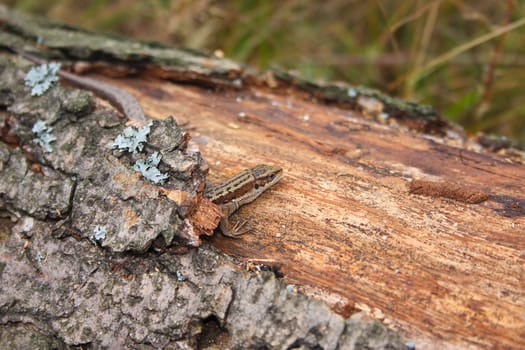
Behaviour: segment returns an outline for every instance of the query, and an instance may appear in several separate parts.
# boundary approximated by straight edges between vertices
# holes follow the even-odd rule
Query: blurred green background
[[[57,0],[48,2],[40,0],[3,1],[15,9],[39,14],[92,30],[118,33],[136,38],[159,41],[171,45],[213,52],[220,49],[227,57],[262,69],[272,66],[298,71],[303,78],[327,81],[339,80],[380,89],[389,94],[433,106],[449,119],[462,125],[472,134],[481,131],[506,135],[525,142],[525,0],[430,1],[416,0],[354,0],[288,0],[272,1],[238,0],[224,1],[202,0],[153,0],[147,1],[115,0]]]

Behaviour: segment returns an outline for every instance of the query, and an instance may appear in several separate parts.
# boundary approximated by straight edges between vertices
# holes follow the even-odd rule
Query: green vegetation
[[[380,89],[389,94],[411,100],[432,105],[448,118],[463,125],[471,133],[482,131],[504,134],[525,142],[525,2],[521,0],[484,0],[472,1],[450,0],[361,1],[339,0],[312,1],[298,0],[265,1],[243,0],[220,1],[204,0],[111,1],[107,0],[82,1],[66,0],[47,2],[35,0],[6,1],[17,9],[36,13],[94,30],[118,32],[133,37],[163,42],[172,45],[210,51],[220,50],[228,57],[261,68],[273,65],[299,71],[303,78],[318,80],[343,80]]]

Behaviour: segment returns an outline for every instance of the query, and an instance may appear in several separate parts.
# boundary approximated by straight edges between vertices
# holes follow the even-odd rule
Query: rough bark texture
[[[112,146],[118,135],[124,132],[123,120],[108,111],[93,111],[93,100],[86,92],[55,87],[43,96],[37,97],[31,96],[28,88],[23,86],[24,71],[5,61],[0,77],[5,94],[3,103],[7,111],[0,120],[5,138],[12,141],[13,150],[2,144],[2,164],[5,169],[0,175],[3,206],[12,211],[26,213],[38,219],[63,219],[56,224],[55,235],[72,232],[86,238],[92,237],[95,227],[103,227],[108,234],[101,242],[102,246],[117,252],[132,251],[143,252],[161,235],[168,246],[176,236],[191,245],[198,246],[200,242],[199,237],[185,218],[187,212],[193,212],[194,202],[198,201],[197,192],[204,187],[204,176],[207,169],[198,152],[188,148],[188,138],[186,132],[177,126],[173,118],[152,122],[147,143],[142,153],[128,153],[112,150]],[[170,173],[171,179],[161,188],[144,181],[133,169],[134,162],[151,153],[156,150],[163,156],[161,171]],[[52,151],[48,152],[34,145],[36,137],[31,129],[38,120],[53,128],[50,132],[57,140],[51,143]],[[172,192],[183,193],[177,201],[173,195],[165,195]]]
[[[238,217],[248,218],[253,232],[236,241],[216,235],[201,248],[186,250],[174,242],[199,244],[199,235],[208,233],[219,220],[215,207],[199,197],[206,168],[198,159],[193,177],[176,176],[164,187],[147,184],[132,171],[133,156],[117,154],[107,148],[122,129],[122,124],[103,102],[79,90],[52,90],[63,104],[33,105],[19,110],[24,103],[12,98],[13,84],[1,85],[4,142],[0,176],[14,176],[36,188],[45,188],[44,203],[22,186],[0,188],[5,205],[17,223],[5,220],[0,257],[2,340],[21,332],[36,343],[64,346],[79,344],[143,346],[241,348],[301,348],[404,347],[391,328],[415,342],[417,348],[523,348],[525,344],[525,242],[524,153],[483,137],[479,143],[442,119],[433,108],[405,102],[369,89],[338,84],[318,85],[281,72],[256,73],[229,61],[145,43],[109,38],[12,13],[0,7],[0,43],[25,48],[43,56],[86,63],[72,66],[136,95],[149,117],[157,120],[152,130],[159,130],[151,140],[163,140],[165,130],[175,135],[183,124],[209,164],[212,183],[256,163],[275,163],[284,168],[285,178],[257,201],[240,210]],[[53,144],[59,155],[35,153],[31,129],[36,117],[54,106],[74,106],[75,113],[53,112],[47,118],[63,136]],[[95,222],[120,234],[96,244],[90,240]],[[82,139],[81,146],[57,147],[68,137]],[[22,77],[20,70],[5,62],[3,74]],[[172,174],[185,174],[172,170],[182,165],[177,159],[165,165]],[[91,202],[75,202],[76,193],[83,190]],[[30,39],[39,37],[46,50],[36,49]],[[235,264],[207,244],[236,257]],[[339,317],[311,298],[324,300]],[[121,77],[132,74],[134,78],[108,79],[108,73]],[[190,143],[180,154],[197,151]],[[79,179],[99,184],[100,189],[84,184]],[[96,165],[88,169],[83,154]],[[345,317],[361,310],[365,312],[344,321]],[[173,114],[177,123],[163,120]],[[366,318],[379,319],[387,328]]]
[[[49,223],[23,216],[12,229],[11,235],[3,239],[1,249],[0,277],[2,281],[0,297],[1,347],[26,349],[49,348],[53,344],[58,348],[86,345],[95,348],[138,348],[145,349],[230,348],[234,349],[255,348],[322,348],[326,349],[363,347],[378,348],[402,348],[399,337],[378,323],[358,315],[346,320],[335,314],[319,302],[289,291],[277,280],[272,272],[249,273],[241,271],[228,259],[209,246],[191,250],[184,254],[112,255],[87,240],[61,239],[54,238]]]

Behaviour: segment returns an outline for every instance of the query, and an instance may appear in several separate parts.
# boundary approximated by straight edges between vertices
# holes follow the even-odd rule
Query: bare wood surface
[[[212,244],[243,262],[254,262],[279,267],[287,283],[299,285],[302,291],[323,298],[342,314],[347,315],[358,309],[368,310],[383,322],[400,331],[422,348],[499,347],[519,348],[525,344],[525,290],[524,286],[525,232],[525,202],[523,187],[525,168],[522,158],[487,153],[474,143],[462,138],[444,138],[420,134],[396,125],[385,125],[365,119],[358,113],[305,100],[302,95],[294,92],[283,94],[256,87],[237,92],[213,92],[191,87],[142,80],[119,82],[122,87],[133,87],[133,93],[139,96],[147,113],[157,118],[173,112],[178,121],[188,123],[191,133],[211,167],[211,179],[219,180],[249,166],[259,163],[276,163],[284,168],[285,176],[281,183],[239,213],[238,217],[248,219],[255,232],[237,240],[216,236]],[[413,179],[438,183],[445,192],[410,193],[410,183]],[[468,204],[473,193],[485,200],[478,204]],[[163,96],[161,101],[149,97],[160,90]]]

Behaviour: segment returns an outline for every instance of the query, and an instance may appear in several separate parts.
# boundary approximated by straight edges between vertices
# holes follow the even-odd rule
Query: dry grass
[[[237,0],[227,1],[198,0],[118,1],[101,0],[89,1],[62,0],[51,2],[26,0],[7,2],[16,8],[37,13],[95,30],[117,32],[134,37],[159,41],[169,44],[210,51],[221,49],[228,57],[262,68],[274,65],[299,71],[307,78],[322,80],[344,80],[377,88],[404,98],[434,105],[447,117],[463,125],[470,132],[484,131],[504,134],[525,141],[525,23],[525,3],[520,0],[493,1],[489,0],[466,1],[456,0],[357,1],[339,0],[311,1],[296,0],[266,1]]]

